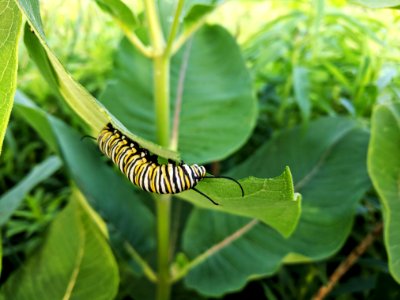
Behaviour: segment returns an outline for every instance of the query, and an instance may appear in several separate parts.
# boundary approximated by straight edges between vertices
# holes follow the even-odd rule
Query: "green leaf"
[[[198,26],[197,23],[201,23],[202,19],[214,10],[222,1],[220,0],[185,0],[183,6],[180,18],[180,21],[183,28],[182,33],[184,35]],[[160,14],[160,20],[164,33],[168,35],[170,28],[172,19],[175,14],[177,5],[177,1],[162,1],[158,0],[157,3]]]
[[[195,209],[191,215],[184,232],[183,241],[183,248],[186,254],[193,260],[190,264],[190,270],[184,280],[185,286],[209,297],[220,297],[224,294],[242,289],[250,277],[258,277],[272,274],[278,267],[280,262],[283,258],[286,249],[282,244],[269,238],[270,231],[262,224],[254,220],[217,212]]]
[[[126,135],[151,151],[156,154],[170,159],[179,160],[179,156],[174,152],[139,137],[130,132],[116,119],[92,96],[78,83],[77,83],[65,69],[46,43],[39,11],[39,4],[37,0],[25,1],[27,0],[15,0],[21,11],[26,18],[31,27],[32,31],[25,30],[25,44],[32,59],[40,66],[39,69],[43,74],[45,78],[51,86],[53,90],[56,90],[76,113],[93,128],[96,133],[100,131],[107,123],[111,122]]]
[[[384,227],[385,244],[388,254],[390,272],[397,282],[400,283],[400,254],[399,250],[400,246],[400,147],[400,103],[394,103],[376,106],[373,112],[371,126],[371,137],[368,154],[368,170],[374,186],[379,195],[383,207]]]
[[[295,99],[300,109],[302,117],[305,122],[309,120],[311,109],[311,105],[309,97],[309,87],[308,70],[303,67],[295,66],[293,70],[293,77],[294,91]]]
[[[0,0],[0,154],[1,156],[2,145],[9,119],[13,104],[13,100],[16,87],[17,71],[18,59],[17,54],[19,37],[22,19],[17,6],[15,5],[14,1]]]
[[[3,257],[2,248],[2,242],[0,245],[0,257]],[[0,261],[0,274],[1,276],[2,266],[2,258]],[[0,232],[0,238],[2,241],[2,236]],[[0,299],[2,296],[3,295],[0,295]]]
[[[216,6],[214,3],[214,5],[206,4],[196,4],[192,6],[191,5],[190,9],[185,16],[183,22],[184,30],[188,30],[208,14],[214,10]]]
[[[106,163],[102,158],[96,144],[87,140],[80,141],[83,135],[78,133],[59,120],[46,114],[26,97],[17,97],[15,101],[15,108],[34,128],[44,139],[63,158],[64,164],[70,172],[72,178],[94,208],[99,211],[102,215],[124,239],[128,240],[140,254],[148,253],[154,246],[154,217],[150,211],[139,199],[143,193],[136,192],[130,183],[122,176],[118,176]],[[45,129],[45,133],[40,131]]]
[[[22,201],[26,195],[32,189],[41,182],[48,178],[58,170],[59,170],[62,164],[58,157],[53,156],[48,158],[44,161],[34,167],[28,175],[24,178],[15,186],[9,190],[4,194],[0,198],[0,226],[5,224],[13,213],[19,206]]]
[[[173,58],[171,68],[171,115],[173,119],[177,98],[182,97],[182,104],[179,117],[178,147],[183,159],[188,162],[204,163],[224,158],[239,148],[250,135],[255,123],[257,110],[256,101],[252,94],[251,81],[238,47],[234,40],[223,28],[216,26],[206,26],[196,34],[192,41]],[[121,44],[116,57],[116,66],[109,83],[101,99],[107,108],[125,124],[132,132],[136,132],[150,140],[155,140],[155,121],[153,97],[152,70],[151,61],[139,54],[125,39]],[[180,73],[184,75],[183,93],[177,91]]]
[[[121,23],[124,26],[132,30],[137,26],[137,22],[136,18],[128,6],[123,2],[119,0],[95,0],[95,1],[101,9],[109,14],[113,17],[114,17],[116,21]]]
[[[57,217],[51,225],[45,242],[38,252],[32,255],[24,265],[9,278],[2,288],[6,298],[18,300],[23,299],[100,299],[114,299],[117,292],[119,279],[117,264],[107,241],[84,207],[75,196],[71,198],[70,203]]]
[[[356,205],[362,196],[370,187],[366,167],[366,153],[369,135],[357,122],[342,118],[324,118],[310,123],[307,128],[299,127],[279,133],[228,175],[238,178],[245,176],[250,173],[258,177],[271,177],[279,172],[285,165],[289,165],[292,171],[296,191],[302,193],[302,212],[299,223],[291,236],[286,239],[274,230],[254,220],[207,210],[195,210],[190,217],[183,239],[184,251],[193,262],[184,281],[186,285],[204,295],[216,297],[242,288],[250,278],[273,274],[283,262],[302,262],[326,258],[338,250],[343,244],[351,229]],[[286,219],[287,215],[282,215],[281,219]]]
[[[244,195],[242,198],[240,188],[232,181],[217,179],[203,179],[196,188],[221,205],[218,206],[214,205],[203,196],[191,190],[178,195],[200,207],[205,207],[223,212],[231,213],[237,215],[249,217],[257,219],[272,227],[286,237],[290,235],[294,230],[300,217],[301,199],[300,195],[295,195],[292,178],[289,168],[287,168],[280,176],[270,179],[264,179],[251,177],[241,180],[240,183],[243,187],[244,191]]]
[[[352,0],[349,2],[351,2],[372,8],[378,8],[395,7],[400,5],[400,0]]]
[[[249,159],[233,171],[231,175],[239,177],[251,171],[256,176],[270,176],[275,173],[286,164],[291,167],[296,191],[302,193],[302,213],[299,224],[293,234],[288,241],[292,252],[311,259],[317,259],[329,256],[340,248],[351,229],[356,204],[370,187],[370,184],[366,168],[366,155],[369,136],[368,131],[355,121],[348,119],[331,117],[333,118],[322,118],[309,124],[307,131],[299,127],[283,132],[262,147]],[[288,263],[293,258],[289,257],[285,259]],[[309,247],[310,243],[314,247]]]

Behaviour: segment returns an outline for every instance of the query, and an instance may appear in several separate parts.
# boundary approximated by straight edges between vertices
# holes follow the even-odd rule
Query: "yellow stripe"
[[[155,164],[151,164],[149,168],[148,179],[149,177],[149,183],[150,181],[149,187],[152,192],[156,192],[154,180],[153,178],[155,173],[156,166]]]
[[[141,187],[142,187],[142,185],[140,181],[139,180],[144,168],[145,168],[146,164],[146,160],[144,160],[142,159],[139,163],[137,167],[135,168],[137,168],[137,172],[133,172],[135,173],[135,184]]]
[[[162,173],[164,180],[165,185],[166,183],[166,188],[168,193],[172,193],[172,189],[171,186],[170,181],[167,175],[166,165],[162,165],[162,167],[163,173]]]
[[[185,186],[189,186],[187,185],[185,185],[185,180],[184,173],[182,169],[182,167],[178,166],[180,167],[177,167],[179,171],[179,176],[181,188],[182,191],[185,190]]]
[[[159,166],[157,166],[154,171],[154,174],[152,180],[152,184],[154,187],[154,192],[157,193],[159,192],[157,190],[158,184],[156,181],[157,175],[161,170],[161,167]]]

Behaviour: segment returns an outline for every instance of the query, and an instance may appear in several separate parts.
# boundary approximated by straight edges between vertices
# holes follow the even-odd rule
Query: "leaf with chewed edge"
[[[295,194],[290,170],[287,166],[285,170],[279,177],[265,179],[253,177],[246,178],[239,181],[243,188],[244,192],[244,196],[242,197],[240,188],[236,183],[225,179],[216,179],[218,178],[205,179],[198,184],[197,189],[208,196],[220,205],[214,205],[203,196],[192,190],[179,194],[180,197],[201,207],[212,209],[233,214],[257,219],[277,230],[283,236],[288,237],[295,229],[300,217],[301,209],[301,195]]]

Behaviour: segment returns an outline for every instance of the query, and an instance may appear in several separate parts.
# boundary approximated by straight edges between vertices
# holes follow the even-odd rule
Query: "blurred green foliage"
[[[344,115],[369,124],[373,105],[399,99],[399,47],[400,39],[397,33],[400,24],[399,13],[394,10],[369,10],[355,6],[345,5],[344,1],[314,1],[239,1],[225,3],[211,18],[211,22],[218,22],[227,27],[237,38],[242,48],[244,57],[252,75],[260,110],[255,130],[245,146],[232,156],[221,163],[224,170],[229,169],[257,151],[266,140],[283,130],[300,124],[306,129],[309,122],[324,116]],[[42,16],[46,34],[52,48],[74,77],[96,97],[104,90],[113,65],[113,56],[122,35],[109,18],[92,1],[43,1]],[[257,299],[309,299],[327,279],[334,269],[371,229],[371,225],[381,221],[381,209],[376,193],[372,189],[358,205],[352,232],[342,249],[327,261],[298,265],[285,265],[272,277],[254,280],[241,291],[224,297],[230,299],[257,294]],[[2,282],[17,267],[40,241],[47,226],[70,194],[67,175],[60,172],[56,176],[43,182],[25,197],[23,204],[2,231],[4,256]],[[17,114],[13,114],[7,133],[0,162],[0,195],[16,184],[36,165],[51,154],[45,144]],[[352,270],[347,273],[331,296],[335,299],[357,299],[387,295],[387,299],[398,297],[399,287],[388,274],[386,255],[382,239],[378,239]],[[20,47],[18,84],[20,88],[48,112],[59,117],[76,128],[82,129],[81,122],[47,85],[28,56],[24,47]],[[121,300],[129,285],[130,270],[122,279]]]

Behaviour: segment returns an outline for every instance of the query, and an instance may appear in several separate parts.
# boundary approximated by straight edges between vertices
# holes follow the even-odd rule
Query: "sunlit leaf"
[[[170,151],[144,139],[128,131],[120,121],[116,119],[92,96],[78,83],[68,73],[47,44],[43,30],[39,10],[39,4],[37,0],[28,1],[24,0],[15,0],[21,11],[26,18],[32,30],[25,30],[25,35],[31,35],[25,37],[26,46],[31,56],[39,66],[39,70],[43,73],[45,78],[51,86],[53,90],[56,90],[76,113],[98,133],[107,123],[111,122],[125,134],[154,153],[164,157],[179,160],[177,153]]]
[[[11,111],[13,104],[13,100],[16,87],[17,65],[17,56],[19,36],[22,20],[21,15],[14,1],[0,0],[0,153],[1,155],[2,146]]]
[[[241,180],[240,183],[243,187],[244,191],[244,196],[242,197],[239,187],[233,182],[227,180],[215,179],[205,179],[198,185],[197,189],[204,193],[212,199],[220,204],[217,206],[208,201],[206,198],[192,190],[181,194],[179,196],[201,207],[206,207],[220,211],[257,219],[270,226],[286,237],[292,233],[296,226],[300,216],[300,211],[301,199],[300,195],[294,194],[293,182],[289,168],[286,168],[285,172],[279,176],[274,178],[266,179],[251,177]]]
[[[393,7],[400,6],[400,0],[350,0],[350,2],[351,2],[365,6],[372,8],[380,8]]]
[[[368,169],[373,184],[379,195],[383,208],[385,244],[388,254],[390,272],[397,282],[400,283],[400,230],[399,232],[400,224],[400,103],[393,103],[377,106],[374,110],[372,118],[371,138],[369,146],[368,159]]]
[[[119,0],[95,0],[96,2],[102,10],[108,13],[112,16],[119,22],[128,28],[132,30],[137,26],[137,22],[136,18],[128,6],[123,2]]]
[[[295,99],[300,109],[303,121],[308,121],[310,115],[311,109],[311,105],[309,97],[309,85],[308,70],[304,67],[296,66],[293,70],[293,81],[294,93]]]

